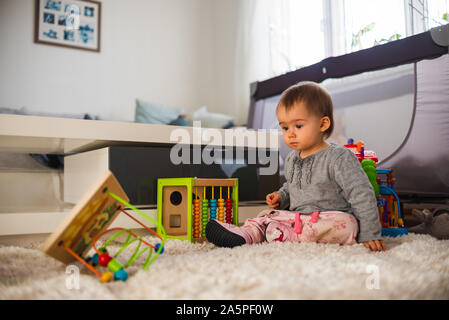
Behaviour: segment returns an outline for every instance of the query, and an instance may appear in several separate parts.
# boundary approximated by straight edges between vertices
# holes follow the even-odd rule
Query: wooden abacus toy
[[[193,241],[201,241],[205,239],[205,227],[209,220],[216,220],[227,223],[238,225],[238,178],[220,179],[184,178],[164,178],[158,180],[157,207],[158,226],[162,226],[165,230],[168,238],[172,238]]]
[[[157,234],[123,209],[127,207],[152,223],[157,225],[157,222],[127,202],[129,199],[112,172],[108,171],[100,177],[92,187],[77,204],[54,232],[48,237],[41,250],[47,254],[64,263],[68,264],[77,260],[99,277],[101,282],[108,282],[112,279],[126,281],[128,277],[126,269],[140,257],[146,255],[142,268],[147,269],[152,263],[164,250],[164,244],[166,237],[163,226],[157,226],[158,230]],[[160,242],[154,245],[149,243],[136,235],[129,229],[117,227],[118,228],[107,229],[120,212],[123,213],[159,238]],[[114,253],[108,251],[108,245],[122,234],[128,235],[119,250]],[[125,249],[134,250],[127,262],[122,264],[118,259]],[[113,231],[114,233],[102,246],[97,248],[97,242],[106,234]],[[95,253],[91,256],[86,256],[93,246]],[[104,267],[108,269],[101,273],[99,267]]]

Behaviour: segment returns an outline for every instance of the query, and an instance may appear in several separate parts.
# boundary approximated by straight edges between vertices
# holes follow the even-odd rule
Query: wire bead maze
[[[99,277],[101,282],[108,282],[113,279],[116,280],[127,281],[128,275],[126,268],[130,266],[140,257],[146,255],[142,268],[144,270],[148,269],[151,264],[156,260],[158,256],[164,252],[164,245],[166,238],[165,229],[160,225],[161,235],[155,232],[118,206],[116,209],[125,214],[159,239],[161,243],[151,244],[138,236],[129,229],[125,228],[112,228],[99,233],[94,239],[92,245],[96,253],[85,259],[84,259],[63,243],[61,244],[63,248],[87,267],[95,274]],[[139,214],[150,222],[158,226],[157,222],[118,196],[105,188],[104,192],[135,212]],[[128,235],[118,251],[113,254],[108,251],[108,246],[122,234]],[[123,264],[117,259],[131,244],[136,244],[129,259]],[[104,243],[101,247],[97,247],[97,243],[102,237],[111,232],[114,232]],[[100,273],[98,269],[101,266],[107,268],[107,271]]]

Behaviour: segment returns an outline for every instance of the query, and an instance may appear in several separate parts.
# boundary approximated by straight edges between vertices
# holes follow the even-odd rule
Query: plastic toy
[[[379,216],[382,226],[382,235],[394,237],[399,235],[408,234],[408,230],[404,226],[403,220],[400,207],[400,200],[394,190],[395,179],[393,177],[393,171],[390,169],[377,169],[376,171],[378,175],[384,174],[388,177],[385,181],[378,178],[379,186],[379,193],[378,202]]]
[[[108,282],[114,280],[126,281],[128,277],[126,270],[136,259],[146,254],[146,258],[142,268],[146,270],[163,251],[166,237],[165,229],[148,216],[127,202],[129,199],[112,173],[108,170],[92,187],[77,204],[66,218],[48,238],[42,247],[42,251],[62,262],[67,264],[77,260],[99,277],[101,282]],[[118,228],[107,229],[121,211],[160,239],[160,243],[153,245],[134,234],[130,229]],[[127,212],[122,209],[125,207],[129,208],[157,226],[159,232],[156,233]],[[114,253],[108,251],[108,245],[123,234],[128,236],[118,251]],[[119,262],[118,257],[129,247],[135,249],[126,263]],[[102,237],[111,232],[115,232],[101,247],[97,248],[97,243]],[[93,246],[95,252],[92,256],[84,258]],[[108,269],[102,273],[99,271],[100,266]]]
[[[375,194],[376,198],[380,197],[379,196],[379,186],[377,177],[376,164],[372,159],[363,159],[361,162],[362,167],[368,177],[370,182],[373,187]]]
[[[354,140],[352,139],[348,139],[348,144],[344,145],[346,147],[350,149],[356,156],[359,160],[361,162],[365,159],[372,159],[375,163],[379,162],[375,152],[373,151],[365,150],[365,147],[363,141],[358,141],[358,143],[354,145]]]
[[[363,169],[367,175],[373,187],[377,201],[380,222],[382,226],[382,236],[388,236],[393,237],[405,234],[408,234],[408,231],[404,226],[403,218],[402,218],[399,198],[394,190],[394,184],[396,180],[393,178],[393,169],[376,169],[378,159],[374,151],[366,151],[364,144],[361,140],[355,145],[353,139],[349,139],[348,144],[344,146],[348,148],[357,156]],[[386,179],[382,181],[379,175],[386,175]]]
[[[164,227],[168,238],[172,238],[192,241],[190,242],[205,240],[205,228],[208,221],[214,219],[224,222],[238,225],[238,179],[234,178],[226,179],[179,178],[167,178],[158,180],[157,207],[158,227]]]

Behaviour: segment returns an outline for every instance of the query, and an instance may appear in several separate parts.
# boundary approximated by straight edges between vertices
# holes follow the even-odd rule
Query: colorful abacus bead
[[[232,223],[232,199],[228,198],[226,200],[226,223]]]
[[[218,219],[220,222],[224,222],[224,213],[225,209],[224,208],[224,204],[225,200],[220,198],[219,200],[218,198]]]
[[[115,259],[111,259],[108,264],[107,267],[110,271],[114,273],[121,269],[123,269],[123,265],[117,260]]]
[[[114,273],[114,280],[120,280],[124,282],[128,279],[128,275],[126,271],[124,269],[120,269]]]
[[[111,272],[107,271],[105,272],[101,275],[100,281],[103,283],[105,283],[111,281],[113,278],[113,276]]]
[[[154,249],[156,253],[158,251],[161,246],[160,242],[159,244],[158,242],[155,246],[156,248]],[[162,248],[160,252],[160,254],[163,254],[164,250],[164,249],[163,245]]]
[[[210,205],[209,203],[210,209],[210,219],[212,220],[216,220],[217,203],[217,200],[215,199],[210,199]]]
[[[92,257],[92,264],[94,267],[99,265],[99,256],[96,252]]]
[[[104,267],[108,266],[108,264],[112,259],[112,258],[109,254],[105,253],[104,253],[100,255],[98,259],[99,264]]]
[[[111,259],[108,264],[107,267],[114,275],[114,280],[118,280],[125,281],[127,280],[128,276],[127,272],[124,270],[123,266],[119,261],[115,259]]]
[[[202,236],[205,237],[205,229],[208,222],[208,201],[207,199],[203,199],[202,202]]]
[[[195,199],[194,202],[194,208],[193,233],[194,238],[199,238],[200,234],[200,201],[199,199]]]

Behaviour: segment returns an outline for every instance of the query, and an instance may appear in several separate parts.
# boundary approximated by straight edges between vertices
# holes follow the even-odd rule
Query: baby
[[[277,117],[282,130],[285,144],[293,149],[285,158],[285,175],[287,180],[279,190],[266,196],[266,201],[270,209],[260,212],[256,218],[248,219],[242,227],[211,220],[206,227],[206,236],[209,241],[217,246],[230,247],[247,244],[276,241],[335,243],[346,245],[355,244],[357,240],[373,251],[385,251],[386,247],[381,236],[381,228],[374,191],[356,156],[348,148],[324,141],[331,135],[333,128],[333,104],[329,93],[321,86],[313,82],[302,82],[284,91],[276,110]]]

